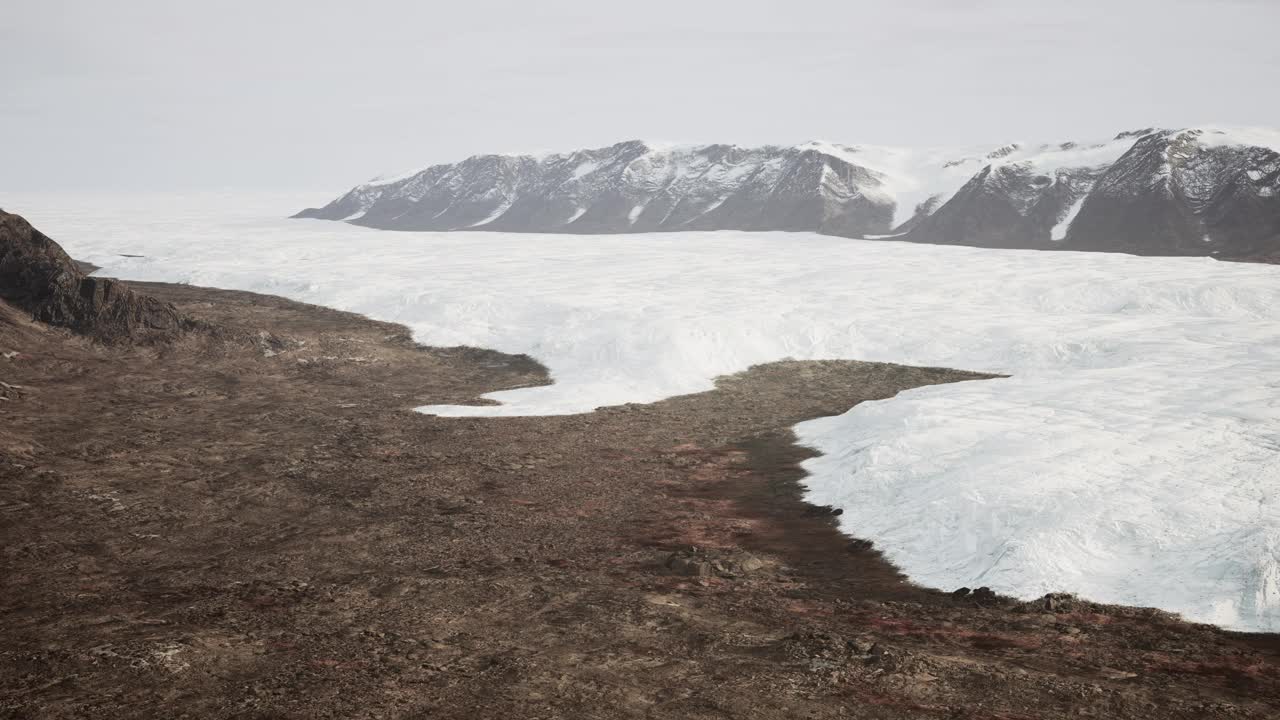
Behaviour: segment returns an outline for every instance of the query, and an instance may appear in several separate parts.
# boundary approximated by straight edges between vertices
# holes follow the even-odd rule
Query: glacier
[[[421,344],[477,346],[530,355],[547,365],[555,384],[490,394],[501,405],[428,407],[425,412],[458,416],[562,414],[707,390],[715,377],[773,360],[842,358],[987,371],[1009,377],[921,388],[795,427],[799,441],[822,452],[805,464],[809,500],[843,507],[842,530],[872,541],[915,582],[946,589],[982,585],[1023,599],[1065,590],[1099,601],[1157,607],[1237,630],[1280,631],[1280,266],[1226,263],[1206,258],[1140,258],[1121,254],[1000,250],[847,239],[806,233],[723,232],[600,236],[481,233],[394,233],[323,221],[278,219],[301,202],[296,195],[77,196],[0,193],[0,206],[25,216],[76,256],[124,279],[182,282],[274,294],[406,324]]]

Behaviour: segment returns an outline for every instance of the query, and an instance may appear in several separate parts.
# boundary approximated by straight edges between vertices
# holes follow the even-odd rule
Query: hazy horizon
[[[565,0],[544,3],[478,2],[446,9],[402,1],[357,5],[290,0],[263,5],[239,0],[201,7],[137,0],[106,6],[81,0],[17,3],[0,22],[0,76],[9,94],[0,118],[11,152],[0,170],[0,191],[94,190],[337,190],[378,175],[488,152],[567,150],[638,138],[676,142],[789,143],[811,140],[896,145],[998,144],[1015,140],[1096,139],[1143,126],[1280,124],[1280,54],[1274,43],[1280,3],[1248,0],[1139,0],[1040,5],[1002,0],[882,2],[652,2],[639,14],[633,7]]]

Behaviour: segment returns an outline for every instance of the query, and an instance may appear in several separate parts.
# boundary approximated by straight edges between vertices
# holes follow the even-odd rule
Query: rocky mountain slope
[[[342,220],[369,227],[399,230],[612,233],[719,229],[809,231],[836,235],[995,247],[1116,251],[1162,255],[1205,255],[1246,259],[1275,255],[1280,246],[1280,132],[1260,130],[1146,130],[1123,133],[1103,143],[1013,144],[994,149],[922,150],[820,143],[752,148],[723,145],[668,147],[633,141],[598,149],[546,155],[486,155],[360,185],[322,208],[305,209],[294,217]]]
[[[372,227],[403,230],[475,230],[598,233],[720,229],[818,231],[853,233],[883,231],[892,221],[892,199],[882,189],[882,180],[870,169],[809,147],[740,148],[726,145],[664,149],[633,140],[606,148],[540,157],[490,155],[473,157],[455,165],[434,166],[405,178],[361,185],[324,208],[303,211],[299,216],[349,220]]]
[[[0,304],[7,304],[31,315],[33,319],[105,341],[136,340],[155,340],[175,337],[193,323],[170,304],[132,291],[124,284],[109,278],[91,277],[82,273],[58,244],[34,228],[22,217],[0,210]]]
[[[1029,160],[997,161],[985,166],[946,203],[910,228],[903,240],[983,246],[1108,251],[1155,255],[1203,255],[1247,259],[1273,255],[1280,247],[1280,136],[1205,130],[1128,132],[1097,148],[1124,149],[1114,161],[1106,162],[1106,152],[1097,153],[1093,162],[1045,163],[1050,154]]]
[[[1248,258],[1273,255],[1280,250],[1280,133],[1269,138],[1232,137],[1224,132],[1194,131],[1152,133],[1138,139],[1131,149],[1099,178],[1093,191],[1089,192],[1064,238],[1068,248],[1086,250],[1118,250],[1137,254],[1218,255],[1223,257]]]

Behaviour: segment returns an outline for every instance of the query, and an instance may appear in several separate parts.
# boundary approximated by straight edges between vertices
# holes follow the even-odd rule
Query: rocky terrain
[[[19,216],[0,210],[0,298],[14,309],[29,313],[35,320],[91,336],[102,341],[170,340],[195,324],[171,305],[134,292],[112,279],[92,277],[83,273],[58,245]]]
[[[821,143],[750,148],[727,145],[669,147],[630,141],[605,148],[541,156],[485,155],[359,186],[325,206],[303,210],[295,217],[342,220],[370,227],[395,230],[615,233],[696,230],[784,230],[988,247],[1110,251],[1157,255],[1206,255],[1227,259],[1264,259],[1280,251],[1280,133],[1259,130],[1151,129],[1123,133],[1102,143],[1010,144],[995,149],[919,150]]]
[[[910,585],[869,543],[840,535],[832,509],[802,503],[792,424],[921,385],[975,379],[973,373],[842,361],[778,362],[720,380],[711,392],[569,416],[463,419],[417,415],[415,405],[471,402],[485,392],[549,382],[531,359],[475,349],[418,347],[400,326],[266,296],[186,286],[112,283],[113,296],[172,313],[201,330],[98,341],[91,325],[72,329],[45,321],[29,298],[55,296],[52,286],[11,289],[10,278],[34,275],[10,259],[0,302],[0,633],[0,718],[398,717],[949,718],[1271,718],[1280,713],[1280,639],[1192,625],[1155,610],[1106,606],[1063,595],[1018,603],[980,588],[931,590]],[[53,245],[39,257],[52,258],[55,279],[75,270]],[[5,258],[26,247],[23,232],[0,237]]]
[[[1265,259],[1280,251],[1280,155],[1275,148],[1224,143],[1212,133],[1185,132],[1181,133],[1157,133],[1141,137],[1121,159],[1104,173],[1088,193],[1064,240],[1067,247],[1084,250],[1112,249],[1139,254],[1213,255],[1228,258]]]

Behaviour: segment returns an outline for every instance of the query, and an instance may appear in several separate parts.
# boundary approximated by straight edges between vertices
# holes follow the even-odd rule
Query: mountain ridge
[[[481,155],[359,185],[323,207],[305,209],[293,217],[337,220],[387,230],[573,233],[627,233],[688,230],[807,231],[848,237],[993,247],[1114,251],[1161,255],[1205,255],[1248,259],[1280,252],[1280,132],[1253,128],[1165,130],[1146,128],[1095,143],[1010,143],[991,149],[914,149],[811,141],[795,145],[672,145],[630,140],[599,148],[535,155]]]

